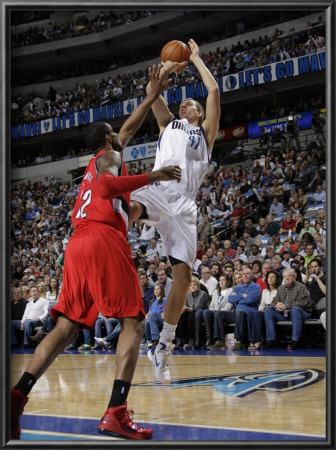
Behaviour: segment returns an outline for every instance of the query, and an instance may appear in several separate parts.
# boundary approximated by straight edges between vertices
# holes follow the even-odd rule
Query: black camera
[[[288,133],[293,134],[297,133],[296,132],[296,126],[295,122],[294,117],[293,115],[289,115],[287,121],[287,126],[286,128]]]

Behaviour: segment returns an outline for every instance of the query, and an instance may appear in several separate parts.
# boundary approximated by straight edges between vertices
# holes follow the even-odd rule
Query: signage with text
[[[326,66],[326,52],[322,52],[279,62],[256,68],[251,69],[234,74],[218,78],[217,80],[220,92],[223,93],[258,85],[315,72],[324,70]],[[143,99],[142,96],[137,98],[123,101],[111,104],[108,104],[78,112],[69,112],[60,116],[39,121],[13,126],[11,129],[11,139],[17,139],[30,137],[40,135],[91,123],[102,120],[110,120],[119,117],[129,115]],[[192,85],[183,86],[169,89],[162,94],[168,105],[178,103],[187,98],[201,99],[207,96],[207,91],[203,83],[199,82]]]

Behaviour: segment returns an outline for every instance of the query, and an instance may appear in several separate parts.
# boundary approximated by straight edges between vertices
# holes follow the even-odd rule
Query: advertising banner
[[[265,66],[254,68],[230,75],[217,78],[220,93],[230,92],[235,90],[244,89],[250,86],[255,86],[298,76],[324,70],[326,66],[326,52],[321,52],[274,63]],[[14,139],[26,138],[45,134],[60,130],[67,129],[103,120],[110,120],[115,118],[129,115],[143,99],[142,97],[104,105],[82,111],[78,111],[74,112],[70,111],[63,115],[34,122],[17,125],[11,128],[11,138]],[[172,104],[179,103],[186,98],[193,98],[197,100],[206,97],[207,91],[203,83],[199,82],[192,85],[183,86],[169,89],[162,94],[168,105]],[[302,118],[304,127],[308,118]],[[250,130],[253,133],[257,132]]]

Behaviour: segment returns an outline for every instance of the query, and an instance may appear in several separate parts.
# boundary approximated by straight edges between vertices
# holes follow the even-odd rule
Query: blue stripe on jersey
[[[180,120],[178,119],[174,116],[167,125],[166,127],[159,137],[157,145],[157,149],[160,150],[160,145],[162,136],[166,129],[169,124],[175,120]]]

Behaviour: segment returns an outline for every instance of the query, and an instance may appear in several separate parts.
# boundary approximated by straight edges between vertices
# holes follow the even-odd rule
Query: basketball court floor
[[[153,441],[181,442],[186,441],[230,441],[242,443],[246,441],[296,441],[322,441],[327,439],[326,424],[326,365],[325,350],[318,348],[296,350],[278,349],[263,349],[253,352],[246,350],[219,350],[215,351],[201,350],[174,350],[171,365],[172,384],[166,387],[154,381],[152,364],[147,357],[145,349],[141,349],[136,372],[128,400],[128,409],[134,409],[134,421],[153,428]],[[95,431],[109,400],[115,371],[115,351],[89,351],[82,353],[74,350],[60,355],[46,373],[36,384],[30,395],[22,419],[22,441],[73,441],[95,441],[98,447],[106,440],[119,445],[123,440],[103,436]],[[12,386],[18,381],[34,349],[13,349],[11,358]]]

